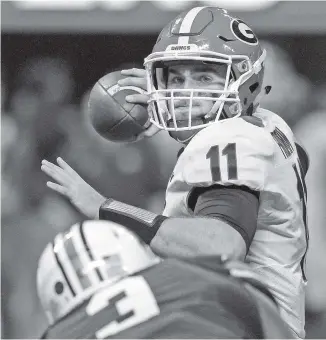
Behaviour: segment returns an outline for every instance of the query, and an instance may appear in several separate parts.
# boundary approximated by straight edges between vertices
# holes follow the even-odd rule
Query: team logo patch
[[[231,23],[231,30],[235,37],[241,41],[250,45],[256,45],[258,44],[258,40],[256,36],[253,32],[250,27],[241,20],[237,19],[234,19]]]

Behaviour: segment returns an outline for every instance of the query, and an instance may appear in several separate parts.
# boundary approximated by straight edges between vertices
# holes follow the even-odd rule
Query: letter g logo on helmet
[[[256,36],[248,25],[243,22],[242,20],[238,19],[234,19],[231,23],[231,30],[233,34],[234,34],[236,38],[245,43],[251,45],[258,45],[258,40]]]

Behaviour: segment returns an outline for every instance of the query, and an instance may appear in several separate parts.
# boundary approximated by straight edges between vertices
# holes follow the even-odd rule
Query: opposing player
[[[134,234],[118,224],[104,221],[88,221],[72,226],[68,232],[57,235],[53,242],[47,245],[40,259],[37,274],[38,295],[48,318],[50,325],[42,338],[57,339],[106,338],[290,338],[289,330],[280,317],[275,303],[256,281],[253,274],[246,266],[233,263],[222,265],[219,257],[192,258],[184,261],[171,259],[162,261]]]
[[[59,167],[44,160],[42,169],[59,183],[47,184],[53,189],[65,195],[82,211],[91,218],[95,217],[100,206],[100,218],[124,223],[144,239],[155,252],[163,256],[213,255],[224,254],[230,258],[248,261],[255,272],[259,273],[262,282],[273,295],[280,307],[281,315],[288,324],[296,337],[304,337],[304,289],[306,282],[304,262],[308,244],[308,231],[306,223],[306,190],[304,179],[308,166],[308,158],[302,147],[297,144],[290,128],[277,114],[258,107],[260,99],[270,88],[262,88],[265,56],[253,31],[241,20],[233,17],[225,10],[214,7],[197,7],[181,14],[164,28],[159,36],[151,54],[145,60],[145,70],[124,70],[124,74],[130,76],[121,81],[121,85],[142,86],[148,93],[127,98],[129,102],[148,104],[152,125],[146,135],[163,129],[185,146],[183,152],[179,157],[166,191],[166,204],[163,214],[159,216],[111,199],[107,200],[84,182],[62,159],[58,160]]]

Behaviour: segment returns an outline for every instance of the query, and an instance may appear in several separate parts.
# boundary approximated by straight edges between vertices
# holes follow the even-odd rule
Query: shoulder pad
[[[243,185],[255,190],[259,190],[263,189],[266,177],[269,172],[269,167],[273,165],[275,145],[273,139],[267,130],[240,118],[235,118],[213,124],[199,132],[191,141],[180,158],[182,165],[183,178],[185,182],[193,186],[210,186],[214,184],[229,185]]]

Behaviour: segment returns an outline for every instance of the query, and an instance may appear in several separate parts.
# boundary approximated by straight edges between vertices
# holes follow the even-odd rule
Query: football
[[[150,126],[147,106],[138,104],[128,103],[125,98],[129,95],[142,93],[146,92],[138,87],[130,86],[121,87],[116,83],[121,79],[125,78],[120,71],[116,71],[107,74],[98,80],[91,90],[88,103],[88,110],[92,126],[103,138],[115,142],[135,142],[140,133]]]

